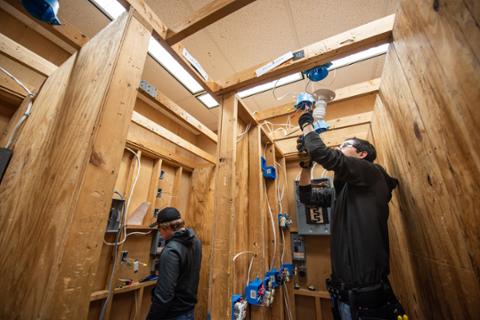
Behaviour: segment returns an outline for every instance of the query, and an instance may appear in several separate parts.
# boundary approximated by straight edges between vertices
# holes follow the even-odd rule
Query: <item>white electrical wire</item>
[[[274,98],[278,101],[279,101],[292,94],[292,91],[288,92],[287,93],[283,95],[279,98],[276,96],[275,91],[277,87],[277,85],[280,79],[277,79],[274,84],[274,86],[272,92]]]
[[[251,122],[249,122],[244,131],[238,135],[236,141],[237,143],[241,141],[243,138],[249,131],[251,127]]]
[[[0,65],[0,70],[22,87],[27,94],[28,100],[28,104],[26,110],[13,129],[9,139],[5,146],[5,148],[10,149],[16,136],[18,130],[27,118],[30,116],[32,108],[34,95],[25,85],[8,71],[2,67]]]
[[[248,270],[247,281],[247,285],[248,285],[250,277],[251,265],[252,267],[253,259],[256,257],[256,253],[253,251],[243,251],[238,253],[232,258],[233,264],[233,268],[232,272],[233,274],[232,278],[234,286],[235,284],[235,262],[237,258],[244,254],[251,254],[252,256],[250,262],[250,264]]]

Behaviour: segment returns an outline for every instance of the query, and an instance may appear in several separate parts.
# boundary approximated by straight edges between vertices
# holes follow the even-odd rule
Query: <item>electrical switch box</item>
[[[265,292],[264,285],[263,281],[258,278],[256,278],[256,279],[250,282],[247,286],[245,290],[245,294],[247,302],[252,305],[262,305]]]
[[[246,319],[248,304],[246,300],[240,295],[235,293],[232,297],[232,310],[231,319],[234,320],[242,320]]]
[[[314,207],[306,206],[300,202],[299,191],[299,182],[295,180],[296,209],[298,232],[299,235],[330,235],[330,223],[333,211],[334,196],[335,192],[332,192],[333,186],[332,178],[321,178],[319,179],[312,179],[311,183],[312,185],[312,190],[316,190],[330,192],[331,196],[330,202],[324,205],[326,206]]]
[[[107,225],[106,232],[111,233],[117,233],[119,230],[122,222],[121,220],[123,215],[122,213],[124,209],[125,201],[126,200],[120,199],[112,199],[112,202],[108,221]]]

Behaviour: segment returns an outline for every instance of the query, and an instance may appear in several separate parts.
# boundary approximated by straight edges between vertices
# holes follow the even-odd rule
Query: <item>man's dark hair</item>
[[[376,158],[376,150],[374,146],[369,142],[366,140],[361,139],[356,137],[355,137],[350,138],[345,140],[350,140],[354,141],[354,147],[360,152],[364,151],[367,152],[367,156],[363,159],[369,160],[367,161],[373,162]]]

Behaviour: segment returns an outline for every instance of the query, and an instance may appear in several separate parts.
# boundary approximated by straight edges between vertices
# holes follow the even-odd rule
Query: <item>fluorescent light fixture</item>
[[[272,89],[275,87],[278,87],[295,82],[303,79],[303,76],[301,72],[298,72],[267,83],[260,85],[254,87],[246,90],[241,91],[237,93],[240,98],[243,98]]]
[[[175,60],[170,53],[168,53],[158,41],[151,36],[149,44],[148,51],[153,58],[157,61],[173,76],[179,81],[193,94],[199,93],[204,90],[202,86]]]
[[[385,54],[388,51],[389,43],[388,43],[377,46],[368,49],[348,56],[343,58],[332,61],[332,66],[328,67],[329,71],[343,67],[365,60]]]
[[[213,108],[219,106],[219,104],[210,94],[206,93],[203,94],[196,97],[208,108]]]
[[[98,8],[108,17],[112,20],[114,20],[117,18],[127,10],[117,1],[115,0],[89,0]]]

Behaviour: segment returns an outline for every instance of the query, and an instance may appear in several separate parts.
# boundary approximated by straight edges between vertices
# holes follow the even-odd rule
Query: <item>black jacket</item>
[[[201,262],[201,243],[194,233],[192,229],[184,229],[175,233],[163,249],[159,258],[159,277],[156,285],[152,292],[152,304],[147,319],[151,320],[164,319],[171,319],[188,312],[193,309],[197,301],[197,292]]]
[[[305,136],[305,146],[312,160],[322,165],[325,169],[334,171],[334,184],[336,196],[331,229],[331,251],[332,279],[334,283],[343,284],[346,288],[361,287],[376,284],[385,279],[389,273],[389,243],[387,223],[389,212],[388,203],[391,198],[391,192],[397,186],[398,181],[388,175],[382,167],[367,160],[344,156],[341,151],[326,147],[317,133],[312,132]],[[330,197],[329,193],[312,192],[311,186],[300,187],[300,199],[303,204],[322,206],[330,203]]]

